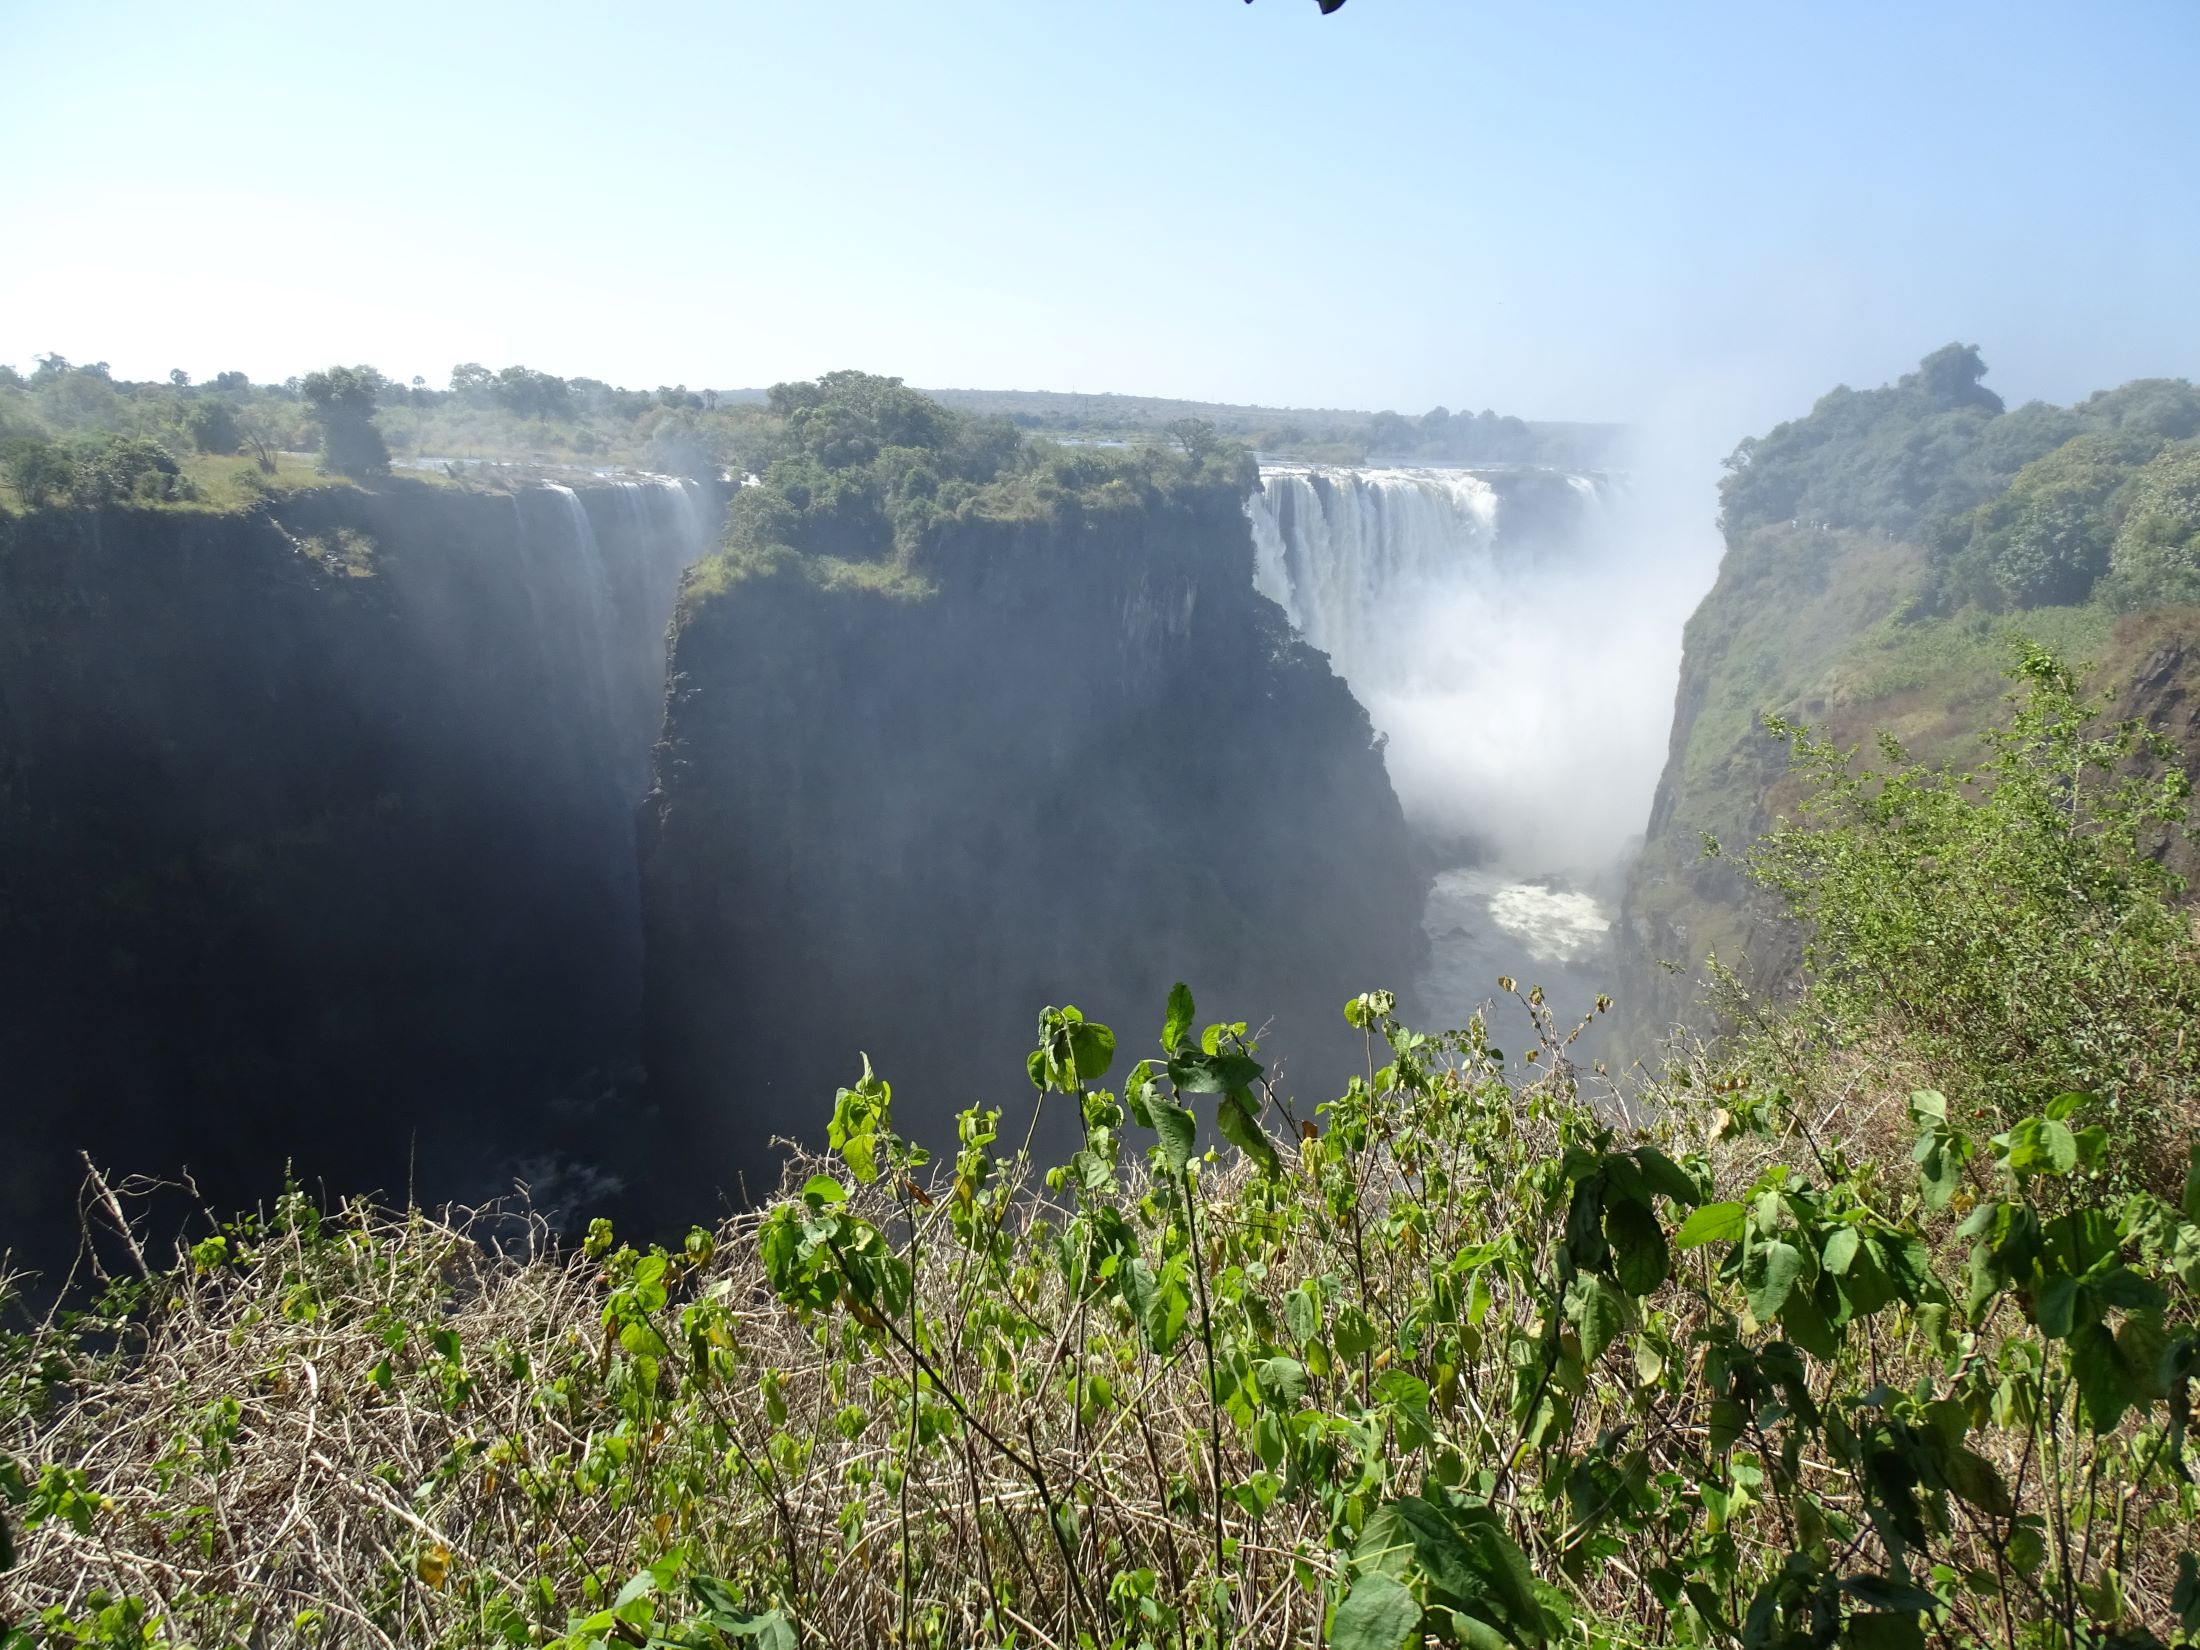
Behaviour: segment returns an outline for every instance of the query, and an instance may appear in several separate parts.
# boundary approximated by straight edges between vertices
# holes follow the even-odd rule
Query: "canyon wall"
[[[0,1244],[46,1248],[73,1227],[80,1149],[113,1172],[190,1173],[214,1208],[266,1195],[290,1164],[338,1189],[478,1196],[499,1164],[546,1159],[560,1114],[635,1085],[640,965],[632,821],[661,707],[663,636],[679,573],[710,532],[717,501],[648,481],[474,491],[401,481],[288,494],[245,514],[123,508],[0,516],[0,1001],[0,1074],[9,1126]]]
[[[770,1136],[821,1137],[836,1086],[854,1081],[862,1051],[893,1084],[902,1125],[938,1146],[962,1106],[1000,1106],[1018,1139],[1035,1100],[1022,1068],[1041,1006],[1072,1001],[1119,1030],[1123,1070],[1150,1047],[1171,982],[1190,981],[1204,1018],[1274,1022],[1263,1052],[1284,1057],[1285,1085],[1314,1101],[1366,1056],[1340,1012],[1351,993],[1406,981],[1419,958],[1422,880],[1365,711],[1254,585],[1246,474],[1139,486],[1123,478],[1040,511],[974,506],[935,522],[897,565],[775,553],[694,586],[678,621],[664,741],[643,831],[651,1086],[676,1134],[701,1142],[696,1177],[729,1197],[768,1192]]]

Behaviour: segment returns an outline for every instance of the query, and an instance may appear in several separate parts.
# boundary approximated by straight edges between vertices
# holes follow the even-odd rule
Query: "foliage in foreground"
[[[1156,1055],[1120,1077],[1115,1035],[1068,1008],[1045,1011],[1028,1071],[1041,1100],[1082,1120],[1082,1149],[1042,1176],[1001,1142],[999,1113],[966,1111],[952,1158],[937,1161],[897,1131],[889,1085],[868,1069],[835,1099],[826,1157],[797,1167],[776,1207],[668,1249],[621,1246],[602,1224],[571,1248],[522,1215],[322,1214],[298,1196],[114,1284],[100,1305],[0,1344],[0,1603],[20,1645],[1096,1645],[1333,1644],[1338,1650],[1667,1643],[1777,1650],[1993,1645],[2034,1650],[2200,1643],[2191,1381],[2200,1369],[2200,1153],[2164,1181],[2151,1066],[2088,1065],[2087,1016],[2130,1008],[2176,962],[2119,954],[2181,942],[2134,916],[2149,885],[2117,823],[2168,812],[2163,795],[2123,785],[2058,670],[2044,667],[1972,797],[1914,773],[1865,782],[1805,749],[1828,818],[1766,850],[1832,944],[1803,1014],[1911,1041],[1904,1152],[1848,1134],[1823,1085],[1848,1051],[1771,1037],[1675,1076],[1648,1131],[1618,1126],[1583,1094],[1541,994],[1525,1084],[1479,1025],[1432,1038],[1401,1027],[1384,993],[1348,1005],[1369,1043],[1368,1074],[1308,1119],[1277,1095],[1242,1024],[1197,1025],[1189,992],[1172,994]],[[1971,1000],[1944,1042],[1895,1016],[1899,1001],[1993,974],[1982,923],[2029,955],[2060,909],[2076,973],[2042,976],[2000,1081],[1976,1064],[2007,1028]],[[2012,922],[1950,857],[2002,850],[2068,876]],[[2055,1085],[2090,1070],[2104,1092]]]
[[[601,1228],[578,1253],[485,1248],[495,1229],[285,1204],[198,1245],[178,1269],[119,1284],[98,1312],[9,1343],[5,1490],[19,1538],[5,1590],[28,1644],[996,1644],[1443,1643],[2142,1644],[2199,1626],[2187,1436],[2200,1177],[2181,1202],[2096,1192],[2108,1140],[2061,1099],[1992,1140],[1964,1136],[1932,1093],[1914,1100],[1924,1170],[1824,1155],[1755,1169],[1678,1125],[1663,1146],[1619,1137],[1579,1101],[1564,1070],[1521,1090],[1475,1031],[1429,1040],[1399,1028],[1380,996],[1353,1004],[1385,1062],[1290,1145],[1254,1132],[1251,1108],[1271,1100],[1240,1028],[1194,1034],[1180,994],[1156,1060],[1106,1092],[1113,1038],[1066,1010],[1046,1016],[1033,1073],[1087,1121],[1086,1144],[1034,1206],[989,1114],[966,1114],[957,1158],[935,1169],[893,1130],[888,1086],[869,1074],[836,1103],[833,1162],[767,1216],[666,1250],[616,1247]],[[1725,1094],[1724,1132],[1787,1127],[1776,1094]],[[1195,1104],[1240,1145],[1233,1168],[1197,1151]]]

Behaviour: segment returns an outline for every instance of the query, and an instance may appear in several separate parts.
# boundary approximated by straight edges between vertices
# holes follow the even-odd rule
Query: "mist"
[[[1267,495],[1253,507],[1256,541],[1264,544],[1263,589],[1282,600],[1307,638],[1327,651],[1384,738],[1387,770],[1409,820],[1426,839],[1463,846],[1469,857],[1526,875],[1579,875],[1609,868],[1641,830],[1662,763],[1685,617],[1710,581],[1719,547],[1705,504],[1654,470],[1570,471],[1563,491],[1526,486],[1546,473],[1399,468],[1282,468],[1270,471]],[[1637,441],[1630,458],[1655,460],[1656,444]]]

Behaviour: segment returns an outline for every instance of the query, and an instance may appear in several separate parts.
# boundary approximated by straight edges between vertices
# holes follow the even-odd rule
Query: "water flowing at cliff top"
[[[1387,767],[1410,820],[1430,837],[1473,843],[1499,863],[1534,874],[1596,867],[1611,863],[1645,814],[1662,752],[1681,613],[1639,545],[1623,495],[1602,478],[1544,470],[1361,468],[1281,464],[1264,467],[1262,491],[1248,504],[1256,550],[1256,582],[1349,682],[1387,742]]]

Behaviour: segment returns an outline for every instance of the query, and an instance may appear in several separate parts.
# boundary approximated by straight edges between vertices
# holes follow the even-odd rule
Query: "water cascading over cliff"
[[[1301,635],[1328,655],[1386,740],[1385,762],[1408,819],[1440,865],[1426,920],[1434,959],[1421,987],[1423,1012],[1451,1018],[1489,992],[1500,971],[1554,981],[1602,960],[1610,915],[1591,889],[1621,851],[1636,811],[1605,803],[1636,756],[1637,720],[1614,705],[1642,689],[1615,681],[1595,639],[1608,603],[1596,594],[1615,549],[1613,499],[1602,478],[1545,470],[1362,468],[1276,463],[1262,469],[1262,489],[1250,502],[1258,588],[1282,606]]]

